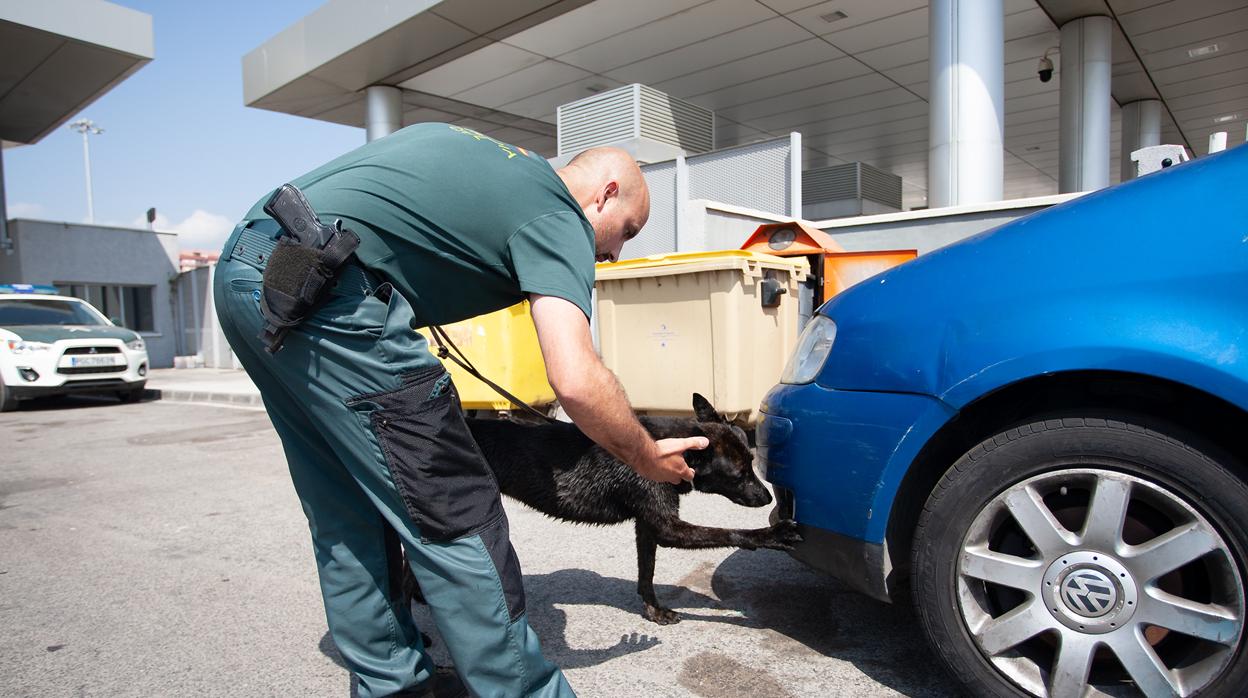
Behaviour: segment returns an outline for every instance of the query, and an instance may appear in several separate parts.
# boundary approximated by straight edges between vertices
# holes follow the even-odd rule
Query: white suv
[[[137,333],[117,326],[88,303],[75,298],[31,291],[35,287],[16,285],[0,286],[0,412],[15,410],[22,399],[82,392],[115,394],[125,403],[141,399],[149,367],[145,343]]]

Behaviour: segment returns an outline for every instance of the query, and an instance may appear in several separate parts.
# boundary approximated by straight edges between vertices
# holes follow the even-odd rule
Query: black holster
[[[325,248],[319,249],[302,244],[289,237],[283,236],[274,250],[263,273],[263,291],[260,306],[266,324],[260,338],[266,342],[266,351],[276,353],[281,347],[287,332],[305,320],[325,299],[338,270],[358,245],[359,239],[350,231],[340,231]]]
[[[264,341],[266,351],[272,354],[279,351],[289,330],[306,320],[324,301],[340,269],[359,245],[359,237],[351,230],[342,228],[339,220],[332,226],[321,225],[300,192],[292,185],[287,184],[275,194],[265,208],[284,229],[263,273],[263,290],[260,305],[265,325],[259,337]]]

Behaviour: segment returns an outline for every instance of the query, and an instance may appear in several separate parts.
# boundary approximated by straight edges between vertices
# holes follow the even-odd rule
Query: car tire
[[[18,409],[18,399],[13,393],[12,389],[6,387],[2,379],[0,379],[0,412],[9,412]]]
[[[973,695],[1062,697],[1134,691],[1138,695],[1240,696],[1248,681],[1248,654],[1244,647],[1245,584],[1248,555],[1248,491],[1241,466],[1226,454],[1181,429],[1141,416],[1115,412],[1052,415],[993,435],[966,453],[948,470],[929,497],[917,525],[913,553],[913,598],[921,624],[938,656]]]
[[[145,392],[145,383],[135,387],[126,390],[118,391],[117,395],[121,402],[129,404],[140,402]]]

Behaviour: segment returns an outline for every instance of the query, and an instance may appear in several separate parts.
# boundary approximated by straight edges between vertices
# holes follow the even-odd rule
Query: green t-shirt
[[[340,218],[362,238],[356,253],[360,263],[394,285],[411,304],[420,325],[450,323],[513,305],[530,293],[558,296],[578,305],[588,318],[594,277],[595,250],[594,233],[583,212],[548,162],[537,154],[495,140],[467,128],[438,123],[413,125],[352,151],[295,180],[323,222]],[[268,218],[261,209],[267,195],[248,212],[247,219]]]

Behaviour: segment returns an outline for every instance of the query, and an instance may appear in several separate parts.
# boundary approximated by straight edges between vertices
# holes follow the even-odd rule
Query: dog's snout
[[[752,483],[743,489],[741,498],[734,500],[739,504],[750,507],[762,507],[771,504],[773,500],[772,496],[768,490],[759,483]]]

